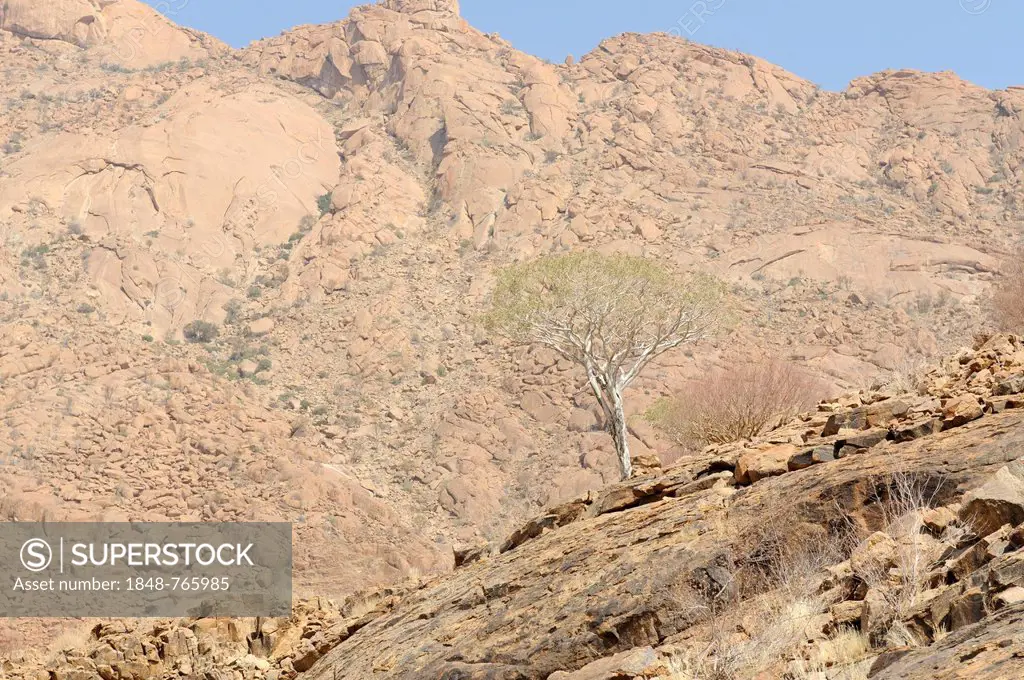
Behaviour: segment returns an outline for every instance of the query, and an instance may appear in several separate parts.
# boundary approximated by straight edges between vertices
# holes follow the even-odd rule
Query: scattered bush
[[[38,257],[47,254],[51,248],[46,244],[40,244],[40,245],[26,249],[22,252],[22,256],[27,258]]]
[[[2,147],[4,153],[9,155],[22,151],[23,134],[19,132],[15,132],[10,137],[8,141]]]
[[[686,446],[701,447],[710,444],[732,442],[755,437],[767,428],[814,406],[827,392],[824,384],[790,363],[774,360],[753,364],[741,364],[710,372],[704,380],[694,381],[674,397],[656,404],[647,414],[647,419]]]
[[[298,439],[309,437],[315,434],[316,430],[313,421],[308,417],[301,417],[292,424],[291,437]]]
[[[135,71],[133,69],[114,63],[102,63],[99,67],[103,70],[110,73],[121,73],[123,74],[132,73]]]
[[[27,500],[15,494],[8,493],[8,489],[2,488],[4,493],[0,494],[0,520],[5,522],[20,521],[40,522],[48,519],[48,512],[36,502]]]
[[[207,343],[212,341],[219,335],[219,331],[216,325],[212,323],[200,320],[196,320],[186,325],[183,329],[183,334],[186,340],[191,343]]]
[[[243,310],[243,303],[237,299],[233,299],[225,303],[223,307],[226,313],[225,323],[230,325],[236,323],[239,319]]]
[[[76,312],[83,314],[89,314],[95,312],[95,307],[87,303],[83,303],[78,306]]]

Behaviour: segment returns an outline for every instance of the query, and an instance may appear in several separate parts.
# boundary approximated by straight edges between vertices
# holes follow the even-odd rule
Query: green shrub
[[[191,343],[207,343],[215,339],[219,335],[219,331],[216,325],[212,323],[200,320],[196,320],[186,325],[183,329],[183,334],[186,340]]]
[[[332,208],[333,192],[329,192],[322,195],[317,198],[317,205],[321,216],[322,216],[330,212]]]

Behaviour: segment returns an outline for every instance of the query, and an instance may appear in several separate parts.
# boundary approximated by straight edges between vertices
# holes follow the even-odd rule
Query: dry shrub
[[[920,392],[927,371],[930,367],[929,361],[921,355],[907,355],[899,360],[893,367],[880,386],[884,389],[888,389],[900,393],[916,393]]]
[[[1001,275],[994,287],[992,298],[992,314],[994,322],[1003,330],[1017,333],[1024,332],[1024,249],[1018,249],[1016,253],[1005,261],[1001,269]]]
[[[844,561],[860,539],[853,536],[853,525],[834,531],[810,524],[793,524],[784,511],[768,508],[759,524],[728,532],[730,546],[744,546],[742,553],[731,556],[729,586],[709,595],[700,606],[704,609],[703,621],[669,662],[672,680],[721,680],[762,676],[785,677],[795,680],[865,680],[873,660],[872,640],[884,648],[921,644],[902,622],[921,601],[935,567],[953,547],[962,546],[967,530],[954,522],[940,537],[931,535],[924,524],[925,513],[940,502],[944,486],[939,478],[897,472],[875,481],[875,523],[899,546],[893,568],[880,565],[877,573],[857,573],[866,586],[881,593],[891,614],[880,637],[852,628],[839,629],[826,638],[819,637],[823,617],[842,594],[827,586],[824,568]]]
[[[647,414],[648,419],[682,444],[693,447],[737,441],[754,437],[780,422],[816,405],[827,394],[827,385],[791,363],[777,360],[740,364],[710,372],[704,380],[693,381],[673,398],[658,403]]]
[[[9,619],[14,623],[0,622],[0,678],[4,678],[4,659],[22,666],[56,663],[62,659],[66,652],[80,652],[97,640],[92,633],[95,624],[83,620],[61,619]]]

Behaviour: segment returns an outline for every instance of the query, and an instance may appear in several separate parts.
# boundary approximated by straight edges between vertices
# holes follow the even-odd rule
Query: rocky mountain
[[[301,27],[239,50],[174,24],[136,0],[7,0],[0,8],[0,237],[0,508],[5,518],[274,519],[295,522],[298,593],[339,599],[362,589],[449,571],[453,548],[502,538],[542,509],[602,490],[617,477],[612,448],[581,374],[549,352],[507,348],[480,327],[494,270],[518,259],[579,248],[642,254],[681,270],[706,270],[731,284],[737,318],[728,334],[660,362],[628,394],[634,451],[672,463],[685,452],[640,417],[654,402],[716,366],[770,356],[797,362],[842,391],[879,384],[966,344],[986,324],[990,284],[1019,236],[1024,90],[988,91],[951,75],[892,70],[856,80],[842,93],[827,92],[760,59],[656,34],[612,37],[576,63],[548,64],[466,24],[451,0],[386,0],[330,25]],[[588,659],[557,657],[570,666]]]

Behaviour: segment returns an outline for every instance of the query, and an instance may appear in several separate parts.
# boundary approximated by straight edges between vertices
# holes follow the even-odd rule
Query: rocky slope
[[[662,361],[628,396],[638,452],[675,460],[681,450],[638,417],[654,401],[715,365],[768,354],[798,361],[841,388],[870,385],[964,343],[985,322],[985,300],[1001,259],[1015,245],[1020,176],[1023,91],[986,91],[949,75],[894,71],[857,79],[844,93],[829,93],[756,58],[658,35],[613,37],[577,63],[549,65],[467,25],[454,1],[394,0],[360,8],[336,24],[301,27],[238,51],[169,22],[135,0],[47,2],[8,0],[0,10],[0,102],[0,322],[0,483],[5,517],[192,519],[276,518],[296,522],[299,592],[334,596],[451,568],[451,546],[498,539],[534,513],[615,481],[614,457],[579,374],[551,354],[496,345],[477,325],[494,268],[519,258],[577,247],[644,253],[678,267],[711,270],[732,284],[739,319],[727,337]],[[219,336],[206,344],[183,342],[183,329],[198,319],[217,325]]]
[[[1024,352],[1019,339],[999,337],[935,370],[922,395],[863,394],[856,401],[840,400],[740,448],[738,459],[716,450],[658,476],[619,485],[556,508],[524,527],[496,549],[501,553],[460,568],[454,575],[412,595],[334,649],[310,671],[308,677],[418,677],[606,679],[624,677],[665,677],[692,646],[703,645],[697,628],[709,618],[697,603],[708,594],[735,588],[742,599],[763,594],[742,592],[739,565],[755,561],[775,515],[787,537],[826,541],[840,522],[851,522],[865,534],[878,529],[886,499],[898,493],[897,474],[919,486],[931,506],[919,531],[939,533],[959,516],[971,529],[922,570],[923,586],[906,613],[915,648],[939,641],[943,657],[956,658],[963,666],[944,677],[1013,677],[1024,668],[1015,622],[1020,617],[1024,532],[1024,472],[1019,463],[1020,414],[1011,410],[1022,404]],[[874,559],[897,563],[896,555],[883,557],[873,534],[855,548],[848,562],[829,567],[820,588],[830,596],[829,607],[804,618],[796,663],[841,623],[875,635],[887,615],[875,596],[888,585],[874,583],[866,566]],[[927,648],[914,652],[900,647],[874,658],[869,677],[936,677],[937,660]],[[729,644],[739,646],[754,627],[748,623]],[[782,677],[785,667],[768,672],[767,677]],[[976,626],[993,611],[997,618]]]
[[[618,484],[548,510],[499,543],[460,553],[455,573],[425,582],[351,597],[341,604],[319,601],[300,605],[289,620],[161,622],[157,625],[114,622],[96,626],[82,648],[58,652],[46,668],[57,677],[180,677],[205,669],[215,677],[302,678],[509,678],[563,680],[717,677],[858,678],[1009,678],[1024,670],[1019,624],[1024,608],[1024,470],[1019,459],[1024,388],[1024,339],[998,335],[934,368],[917,394],[866,392],[829,402],[754,441],[733,449],[714,449],[661,473]],[[764,600],[783,609],[802,599],[808,604],[790,619],[757,620]],[[734,653],[728,675],[706,675],[708,652],[723,659]],[[812,563],[765,561],[783,545],[794,555],[825,558]],[[835,640],[854,634],[863,646],[839,655]],[[31,666],[7,665],[10,678],[37,677]],[[792,637],[779,646],[778,628],[796,623]],[[811,546],[841,545],[846,534],[850,550],[820,551]],[[797,564],[811,565],[799,579],[792,570]],[[755,657],[754,649],[769,647],[768,658]],[[725,638],[713,636],[724,623]]]

